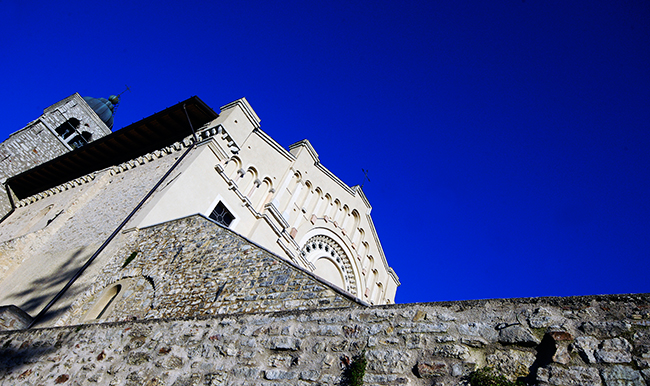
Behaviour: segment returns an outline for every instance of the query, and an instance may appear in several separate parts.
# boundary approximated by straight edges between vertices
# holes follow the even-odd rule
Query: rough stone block
[[[602,383],[598,370],[594,368],[583,367],[575,366],[567,368],[559,367],[555,365],[543,368],[539,368],[537,372],[537,380],[539,385],[560,386],[597,386],[602,385]]]
[[[600,341],[592,336],[584,336],[582,337],[577,337],[572,345],[573,349],[578,352],[582,359],[588,364],[592,363],[596,363],[596,358],[594,357],[594,353],[597,348]]]
[[[449,372],[448,365],[444,362],[439,361],[435,362],[419,362],[416,367],[417,371],[417,375],[421,378],[426,378],[441,377],[447,375]]]
[[[594,355],[599,362],[610,363],[628,363],[632,361],[632,352],[631,354],[632,347],[626,339],[622,338],[606,339],[600,344]]]
[[[392,349],[383,350],[375,349],[367,352],[366,356],[368,363],[368,370],[379,373],[390,374],[403,373],[413,366],[413,364],[409,365],[411,354],[402,350]]]
[[[606,386],[646,386],[646,383],[639,372],[627,366],[620,365],[616,365],[602,370],[602,375]]]
[[[535,346],[539,344],[540,340],[527,328],[521,325],[516,324],[508,326],[499,330],[499,336],[498,341],[505,344],[517,344],[525,346]]]
[[[524,351],[508,349],[509,350],[500,350],[487,356],[486,359],[488,365],[498,370],[508,378],[509,380],[514,381],[519,377],[526,377],[529,373],[529,369],[535,360],[535,356],[533,353]]]
[[[264,375],[265,379],[270,380],[285,380],[296,379],[298,375],[296,372],[290,371],[286,371],[274,369],[270,370],[265,370]]]
[[[280,336],[282,337],[271,338],[269,344],[271,350],[285,350],[296,351],[300,349],[301,343],[299,339],[284,336]]]
[[[553,322],[553,315],[548,309],[543,307],[538,307],[528,318],[528,323],[531,328],[545,328],[550,326]]]
[[[434,347],[432,351],[434,356],[449,358],[454,358],[464,360],[468,359],[470,357],[470,353],[468,348],[464,346],[453,344],[447,344]]]

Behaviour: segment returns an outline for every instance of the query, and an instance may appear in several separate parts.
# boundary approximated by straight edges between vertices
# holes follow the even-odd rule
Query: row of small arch
[[[279,186],[277,196],[273,180],[268,176],[261,178],[255,166],[250,166],[244,171],[240,157],[234,156],[225,165],[224,174],[235,182],[240,192],[247,197],[256,211],[261,212],[266,204],[273,199],[277,208],[284,216],[290,227],[297,228],[301,221],[304,221],[303,210],[306,217],[327,218],[343,231],[357,251],[358,255],[364,257],[370,250],[370,246],[365,240],[365,231],[360,227],[361,217],[358,211],[341,202],[338,198],[334,198],[328,193],[324,193],[320,187],[314,187],[313,183],[308,180],[304,181],[300,172],[296,171]],[[374,270],[374,258],[369,255],[363,262],[363,269],[369,273]]]

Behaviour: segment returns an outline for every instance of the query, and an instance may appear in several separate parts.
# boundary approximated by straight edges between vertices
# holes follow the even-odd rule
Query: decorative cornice
[[[248,102],[245,97],[243,97],[219,108],[223,112],[227,110],[231,109],[237,106],[241,108],[247,118],[251,123],[255,129],[259,128],[261,120],[252,108]]]
[[[113,175],[119,174],[144,164],[150,162],[179,151],[190,146],[192,142],[190,137],[186,137],[182,142],[178,142],[166,147],[146,154],[118,165],[113,166],[108,168],[90,173],[70,181],[66,182],[44,191],[25,198],[16,203],[16,207],[23,207],[45,198],[82,185],[90,182],[94,180],[96,176],[106,171]]]
[[[33,195],[29,197],[25,198],[21,200],[16,203],[16,207],[24,207],[45,198],[79,186],[90,182],[94,180],[98,172],[93,172],[93,173],[83,176],[73,180],[69,181],[47,190]]]
[[[280,145],[272,138],[261,129],[257,128],[252,132],[257,134],[260,138],[268,144],[281,155],[291,162],[295,161],[296,157]]]
[[[290,151],[296,148],[303,147],[305,147],[310,155],[316,163],[319,163],[319,157],[313,146],[311,144],[309,140],[305,139],[303,140],[290,145],[289,148]]]
[[[201,138],[205,140],[215,136],[220,135],[222,140],[226,141],[226,146],[229,151],[233,154],[238,154],[240,150],[239,146],[235,142],[231,135],[227,131],[223,125],[219,124],[215,126],[208,127],[197,132],[197,135]]]

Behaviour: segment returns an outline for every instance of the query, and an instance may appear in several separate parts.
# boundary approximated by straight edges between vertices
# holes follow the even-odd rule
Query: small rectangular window
[[[212,211],[209,217],[214,220],[218,223],[226,227],[230,225],[234,219],[234,217],[230,211],[226,208],[224,204],[220,201]]]

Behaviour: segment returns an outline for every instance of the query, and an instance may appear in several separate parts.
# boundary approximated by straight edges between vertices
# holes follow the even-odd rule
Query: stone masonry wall
[[[39,120],[33,122],[27,127],[13,134],[6,140],[0,144],[0,186],[0,218],[6,215],[11,209],[11,204],[4,183],[7,179],[42,163],[57,157],[69,151],[52,132]]]
[[[0,144],[0,180],[4,180],[59,156],[70,150],[58,139],[56,135],[49,130],[41,120],[36,120],[25,128],[13,134],[6,140]]]
[[[34,316],[63,286],[66,282],[113,231],[181,155],[180,150],[169,148],[149,160],[141,159],[96,172],[18,202],[16,210],[3,222],[0,231],[0,304],[13,304]],[[78,294],[86,291],[88,283],[93,283],[95,270],[104,265],[100,258],[95,263],[66,295],[52,310],[52,319],[68,307]],[[121,245],[119,241],[108,246],[107,255]]]
[[[76,118],[79,122],[78,132],[85,131],[92,133],[93,140],[112,133],[77,93],[67,98],[45,109],[44,113],[36,120],[29,123],[26,127],[11,134],[9,138],[0,143],[0,184],[4,184],[7,179],[62,155],[72,149],[61,142],[64,140],[53,130],[70,118]],[[3,185],[0,189],[0,219],[11,210],[10,200]],[[77,135],[73,133],[66,141],[73,139]]]
[[[575,297],[490,300],[395,305],[372,307],[357,306],[341,309],[222,315],[196,319],[154,320],[88,325],[0,333],[0,385],[67,385],[339,385],[348,359],[365,351],[367,363],[364,385],[462,385],[464,374],[489,364],[512,378],[528,376],[532,383],[543,385],[646,385],[650,378],[650,294]]]
[[[343,292],[335,290],[311,274],[260,247],[231,231],[200,215],[196,215],[139,230],[137,234],[107,262],[89,290],[74,303],[69,313],[58,321],[57,325],[73,324],[88,320],[88,312],[104,299],[104,293],[117,283],[121,286],[121,291],[101,317],[101,321],[114,321],[147,318],[191,317],[215,314],[348,307],[356,302]],[[124,266],[129,257],[133,258]]]

